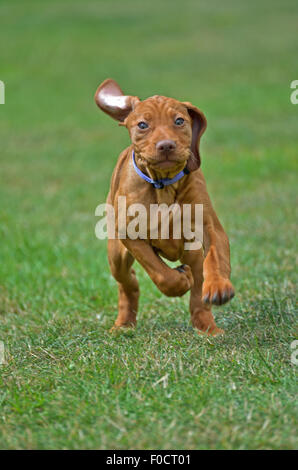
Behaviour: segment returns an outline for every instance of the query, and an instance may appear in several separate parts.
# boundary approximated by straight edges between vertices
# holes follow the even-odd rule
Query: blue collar
[[[143,179],[148,182],[152,184],[154,188],[159,189],[163,189],[165,185],[166,186],[170,185],[178,181],[185,175],[189,174],[190,172],[186,167],[176,175],[172,178],[163,178],[158,180],[154,180],[143,173],[137,166],[135,159],[135,154],[133,150],[132,155],[132,159],[134,168],[137,174]]]

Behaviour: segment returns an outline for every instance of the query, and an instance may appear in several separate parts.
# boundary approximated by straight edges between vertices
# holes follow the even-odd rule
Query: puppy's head
[[[203,113],[189,102],[180,102],[174,99],[161,96],[153,96],[141,102],[136,96],[126,96],[115,81],[108,79],[101,84],[95,94],[96,104],[105,112],[128,128],[136,156],[151,168],[160,169],[170,169],[184,163],[191,172],[200,167],[200,158],[199,147],[200,139],[207,126],[207,122]]]

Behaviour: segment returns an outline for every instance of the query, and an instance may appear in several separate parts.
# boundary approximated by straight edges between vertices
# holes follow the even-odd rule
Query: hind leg
[[[191,269],[194,280],[194,284],[191,290],[190,299],[190,306],[191,320],[193,327],[197,329],[199,333],[203,332],[213,336],[224,333],[223,329],[218,328],[213,317],[210,304],[204,303],[202,299],[203,271],[203,263],[204,259],[203,254],[203,250],[185,251],[181,261],[189,265]]]
[[[120,240],[117,239],[108,241],[108,257],[111,271],[113,276],[118,283],[118,315],[114,325],[114,328],[126,326],[127,327],[136,325],[136,319],[138,307],[139,291],[139,286],[135,274],[135,272],[131,267],[134,261],[133,257]]]

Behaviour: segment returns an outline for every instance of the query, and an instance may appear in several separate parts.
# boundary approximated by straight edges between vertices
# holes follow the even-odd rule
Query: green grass
[[[296,368],[291,362],[291,343],[295,338],[295,249],[297,125],[298,106],[290,104],[290,82],[297,78],[297,1],[274,1],[226,2],[170,1],[156,2],[122,1],[0,1],[0,79],[6,83],[6,104],[0,107],[0,234],[0,339],[5,343],[6,363],[0,367],[0,447],[8,449],[152,448],[209,449],[296,449],[297,410],[295,406]],[[95,238],[95,207],[104,201],[117,156],[129,141],[126,131],[97,110],[92,98],[97,85],[105,78],[114,77],[127,92],[141,97],[162,94],[190,101],[202,108],[208,118],[208,129],[202,141],[203,169],[216,210],[230,237],[233,274],[237,295],[229,305],[214,310],[217,322],[227,333],[224,338],[209,339],[198,336],[189,325],[188,295],[180,299],[163,298],[143,270],[136,266],[142,291],[138,330],[117,336],[107,333],[116,316],[117,290],[108,268],[105,243]]]

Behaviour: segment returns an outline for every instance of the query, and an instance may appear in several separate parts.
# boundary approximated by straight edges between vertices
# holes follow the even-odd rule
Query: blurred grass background
[[[170,1],[143,3],[136,1],[58,1],[2,0],[0,4],[0,78],[6,84],[6,104],[0,107],[0,339],[5,343],[6,363],[0,367],[0,448],[294,448],[297,413],[295,406],[295,367],[290,363],[291,347],[294,337],[297,121],[298,107],[290,103],[290,83],[297,78],[297,1]],[[224,339],[200,339],[189,326],[188,297],[168,300],[160,294],[142,270],[137,268],[142,292],[139,325],[135,334],[112,337],[107,333],[116,315],[117,285],[110,275],[106,255],[106,243],[95,239],[95,207],[105,200],[113,167],[121,150],[130,143],[127,132],[97,109],[92,98],[99,83],[112,76],[126,92],[144,98],[157,93],[189,101],[203,109],[209,126],[202,142],[202,166],[214,204],[231,242],[233,281],[238,295],[229,305],[214,310],[218,324],[228,332]]]

